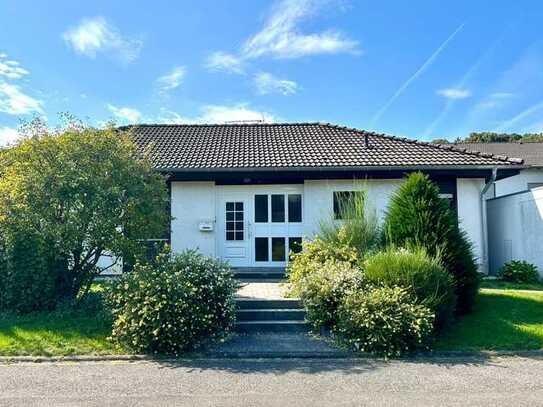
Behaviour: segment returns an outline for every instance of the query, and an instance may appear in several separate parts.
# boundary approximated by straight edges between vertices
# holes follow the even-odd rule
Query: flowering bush
[[[112,337],[137,352],[177,354],[200,347],[208,341],[221,338],[232,328],[235,320],[235,303],[234,298],[237,285],[230,270],[226,264],[204,256],[194,251],[186,251],[179,255],[171,255],[166,251],[157,257],[156,261],[148,264],[136,264],[132,272],[123,275],[113,288],[108,299],[114,319]]]
[[[405,289],[398,287],[376,287],[369,288],[364,291],[354,291],[345,297],[338,309],[338,320],[334,332],[342,341],[359,351],[376,353],[388,356],[398,356],[405,352],[427,347],[433,331],[434,315],[431,310],[423,305],[417,304]]]
[[[536,266],[532,264],[525,261],[514,260],[508,263],[507,263],[499,270],[498,275],[501,278],[506,281],[518,283],[533,283],[538,282],[539,278],[539,274]]]

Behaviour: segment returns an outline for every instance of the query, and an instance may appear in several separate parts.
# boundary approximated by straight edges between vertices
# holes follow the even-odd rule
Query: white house
[[[520,174],[522,161],[480,153],[463,152],[451,146],[442,146],[339,126],[316,123],[294,123],[288,124],[172,125],[140,125],[132,127],[135,140],[140,149],[148,151],[156,169],[168,175],[168,183],[171,193],[171,247],[175,251],[196,247],[205,254],[227,260],[233,267],[280,267],[286,265],[289,250],[297,250],[302,239],[314,236],[321,218],[333,214],[335,204],[351,191],[364,188],[371,204],[381,219],[390,197],[402,182],[405,174],[418,170],[425,172],[440,186],[443,195],[457,211],[460,224],[467,232],[472,241],[482,270],[486,270],[487,257],[484,201],[481,196],[490,186],[489,182]]]
[[[502,156],[515,157],[523,160],[526,167],[516,175],[496,181],[494,185],[487,194],[488,241],[489,251],[489,270],[491,274],[495,274],[503,264],[512,260],[524,260],[537,266],[543,278],[543,245],[541,241],[543,234],[543,142],[531,142],[521,143],[478,143],[462,144],[461,146],[469,149]]]

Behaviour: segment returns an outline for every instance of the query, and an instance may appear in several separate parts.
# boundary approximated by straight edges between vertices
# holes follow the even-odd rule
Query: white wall
[[[539,268],[540,274],[543,278],[543,187],[521,193],[498,198],[487,201],[489,240],[490,268],[491,273],[496,273],[503,264],[511,260],[524,260],[534,264]]]
[[[502,180],[496,181],[495,192],[495,197],[497,197],[528,190],[528,183],[543,183],[543,168],[528,168],[530,169],[521,170],[520,174],[515,176],[509,177]]]
[[[465,179],[459,178],[457,181],[457,207],[460,227],[465,230],[473,245],[474,253],[477,259],[480,271],[486,273],[487,271],[487,265],[485,259],[485,253],[483,229],[482,204],[480,194],[484,187],[485,183],[485,179]]]
[[[333,191],[365,190],[368,194],[369,209],[373,209],[381,222],[390,197],[403,181],[400,179],[391,179],[389,180],[306,180],[304,184],[304,199],[305,229],[304,233],[306,237],[311,237],[318,231],[319,221],[324,218],[331,216],[333,212]]]
[[[217,236],[216,213],[216,188],[214,182],[172,182],[171,194],[172,198],[171,207],[173,217],[171,242],[173,251],[180,251],[186,248],[199,248],[202,253],[212,256],[218,255],[217,249],[218,245],[215,240]],[[367,191],[369,206],[376,214],[381,222],[391,196],[404,181],[400,179],[391,179],[387,180],[306,180],[303,187],[303,236],[312,237],[318,230],[320,218],[331,216],[333,209],[333,191],[362,190]],[[474,245],[474,250],[483,271],[485,271],[483,259],[483,238],[480,193],[484,186],[484,179],[457,179],[458,211],[460,224]],[[200,232],[198,226],[201,221],[212,221],[215,225],[215,232]],[[246,188],[251,191],[253,187],[248,186],[239,188]]]
[[[215,182],[172,182],[171,187],[171,199],[172,227],[171,243],[173,252],[178,252],[188,248],[198,248],[204,255],[215,256],[216,248],[215,241],[216,231],[210,232],[201,232],[199,229],[199,223],[203,221],[210,221],[215,222]]]

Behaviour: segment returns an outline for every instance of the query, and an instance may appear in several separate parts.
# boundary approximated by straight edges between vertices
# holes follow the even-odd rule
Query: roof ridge
[[[336,128],[343,128],[343,129],[359,133],[366,134],[387,139],[415,144],[443,150],[453,151],[485,158],[492,158],[497,160],[515,164],[521,164],[525,161],[519,158],[515,158],[502,155],[497,155],[476,151],[469,150],[465,148],[457,148],[449,144],[438,144],[405,137],[400,137],[383,133],[379,133],[345,126],[335,125],[328,123],[322,123],[325,125]]]

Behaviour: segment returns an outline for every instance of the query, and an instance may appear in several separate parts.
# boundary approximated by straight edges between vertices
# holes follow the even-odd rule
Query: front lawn
[[[100,313],[98,315],[87,310],[77,311],[58,311],[51,313],[38,313],[21,316],[17,316],[5,314],[0,314],[0,356],[29,355],[58,356],[75,355],[122,354],[127,352],[110,342],[107,338],[111,333],[111,322]]]
[[[502,280],[498,279],[483,279],[481,282],[481,288],[501,289],[510,290],[536,290],[543,291],[543,282],[535,283],[515,283]]]
[[[533,291],[506,289],[494,289],[482,288],[478,297],[473,313],[466,316],[439,339],[434,348],[438,350],[524,350],[543,349],[543,291]]]

